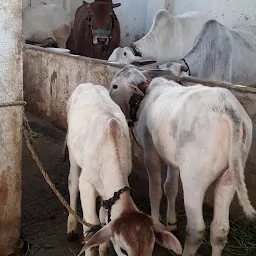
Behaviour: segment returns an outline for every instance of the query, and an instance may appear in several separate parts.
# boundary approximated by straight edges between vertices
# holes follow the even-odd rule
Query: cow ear
[[[136,86],[129,84],[129,86],[132,90],[134,93],[139,95],[144,96],[144,93],[137,87],[139,86]]]
[[[159,222],[153,224],[153,228],[156,242],[157,243],[161,246],[166,247],[164,248],[170,249],[179,255],[182,255],[182,247],[179,241],[173,234],[169,232],[163,224]]]
[[[86,250],[104,243],[108,241],[113,234],[112,229],[112,225],[110,224],[108,224],[105,226],[92,236],[86,243],[78,255],[79,256],[81,256]]]
[[[121,3],[117,3],[112,5],[113,8],[117,8],[117,7],[121,6]]]
[[[154,232],[156,241],[159,245],[164,247],[168,249],[170,249],[177,254],[180,255],[182,254],[182,249],[181,245],[179,241],[174,235],[167,231],[156,231]]]

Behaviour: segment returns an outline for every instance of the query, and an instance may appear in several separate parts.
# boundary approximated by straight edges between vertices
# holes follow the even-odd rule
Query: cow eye
[[[114,84],[112,87],[113,89],[117,89],[118,87],[118,85]]]
[[[125,56],[127,56],[127,53],[125,52],[122,54]]]
[[[120,248],[121,252],[125,255],[128,256],[128,254],[124,249]]]

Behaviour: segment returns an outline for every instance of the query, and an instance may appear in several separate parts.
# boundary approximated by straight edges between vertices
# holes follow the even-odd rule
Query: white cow
[[[230,204],[236,191],[244,211],[248,217],[255,217],[255,212],[248,198],[247,191],[244,181],[244,169],[252,139],[252,122],[244,109],[235,97],[229,90],[222,88],[211,88],[200,85],[185,87],[163,78],[154,78],[149,86],[145,78],[151,75],[148,71],[143,73],[132,67],[126,67],[116,74],[111,83],[110,90],[110,96],[121,108],[128,119],[138,120],[135,124],[135,135],[139,143],[143,147],[145,164],[148,171],[150,185],[149,189],[152,217],[155,222],[159,221],[159,207],[162,194],[161,185],[161,162],[164,161],[168,166],[167,178],[164,185],[164,190],[168,200],[168,208],[166,218],[170,231],[176,229],[176,223],[175,202],[178,190],[178,178],[180,174],[183,187],[185,208],[187,217],[187,233],[183,256],[194,256],[203,238],[205,227],[202,210],[203,199],[208,186],[216,180],[214,207],[214,216],[211,226],[211,235],[212,255],[219,256],[227,241],[227,236],[229,229],[229,210]],[[133,102],[140,103],[136,118],[136,107]]]
[[[76,212],[77,204],[77,195],[79,190],[80,192],[84,220],[96,226],[99,222],[96,212],[96,197],[100,196],[105,200],[113,197],[114,193],[128,186],[128,176],[131,172],[132,167],[131,148],[128,128],[125,117],[118,105],[113,102],[108,93],[107,89],[99,85],[87,84],[81,84],[75,89],[68,102],[68,124],[67,143],[70,161],[69,187],[70,199],[70,205]],[[106,242],[111,239],[117,255],[121,256],[126,255],[133,256],[137,255],[144,256],[148,256],[152,255],[152,251],[155,241],[161,245],[171,249],[178,254],[182,254],[182,249],[178,240],[161,226],[157,222],[156,226],[150,217],[138,210],[131,197],[129,191],[120,192],[120,198],[111,203],[110,214],[111,221],[104,227],[89,239],[83,250],[86,256],[92,255],[92,252],[88,248],[100,245],[100,255],[106,255]],[[70,235],[75,234],[77,227],[77,222],[73,215],[68,215],[67,232]],[[105,223],[105,217],[101,208],[101,223]],[[84,226],[84,235],[88,229]]]
[[[50,39],[56,42],[58,48],[66,48],[66,43],[71,31],[71,20],[69,15],[63,7],[64,6],[53,4],[48,4],[46,5],[42,5],[35,7],[25,7],[23,10],[23,42],[29,41],[36,42],[44,42]]]
[[[124,64],[129,64],[135,62],[139,62],[146,59],[154,60],[160,62],[164,62],[178,60],[187,54],[192,47],[198,33],[203,25],[209,18],[208,14],[197,12],[189,12],[178,16],[174,16],[166,10],[159,10],[156,14],[153,20],[153,23],[150,30],[147,35],[131,45],[130,47],[116,48],[108,60],[110,62],[116,62]]]
[[[216,20],[209,20],[202,28],[193,47],[190,52],[177,62],[171,62],[160,65],[159,69],[170,70],[177,76],[190,76],[201,78],[218,81],[229,82],[234,84],[251,85],[255,83],[256,71],[255,65],[256,61],[256,25],[246,25],[231,29],[224,26]]]

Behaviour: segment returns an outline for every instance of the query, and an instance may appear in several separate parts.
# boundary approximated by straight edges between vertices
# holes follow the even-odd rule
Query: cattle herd
[[[196,12],[190,12],[176,16],[171,15],[167,10],[161,10],[156,13],[150,30],[144,37],[127,47],[120,47],[120,25],[114,10],[122,4],[113,4],[111,0],[96,0],[92,3],[83,2],[76,12],[74,22],[72,22],[68,14],[62,6],[52,4],[35,7],[27,7],[23,9],[23,41],[32,44],[38,44],[45,47],[49,46],[53,47],[68,48],[72,54],[107,60],[112,63],[143,65],[151,61],[156,62],[155,68],[170,70],[175,76],[190,76],[245,85],[249,86],[255,84],[256,69],[253,65],[256,61],[256,25],[249,25],[232,28],[227,27],[216,20],[208,13]]]
[[[99,246],[99,255],[106,256],[110,240],[118,256],[151,256],[155,243],[174,251],[177,255],[194,256],[203,240],[205,227],[202,208],[205,192],[211,184],[215,183],[214,204],[214,214],[211,226],[210,242],[212,247],[212,256],[221,256],[226,243],[229,230],[229,209],[235,192],[247,217],[254,220],[256,212],[249,200],[244,178],[244,170],[252,140],[252,121],[241,104],[228,89],[217,87],[211,88],[198,84],[186,87],[166,78],[166,74],[173,73],[177,76],[191,76],[246,85],[255,84],[256,68],[256,26],[252,25],[230,28],[213,19],[207,14],[192,12],[175,17],[165,10],[161,10],[156,13],[150,31],[142,38],[128,47],[120,48],[120,26],[113,9],[121,4],[113,4],[111,0],[96,0],[90,4],[85,2],[78,8],[73,25],[64,10],[53,5],[45,5],[35,8],[29,7],[23,10],[24,42],[37,43],[70,49],[71,53],[90,57],[106,59],[110,62],[126,64],[113,78],[108,92],[103,86],[87,83],[81,84],[75,89],[68,101],[67,108],[68,129],[65,143],[70,161],[69,190],[71,207],[76,211],[78,191],[80,194],[84,220],[95,227],[91,229],[84,225],[83,230],[86,241],[80,255],[92,256],[96,252],[94,247]],[[128,177],[132,170],[132,152],[129,131],[130,126],[137,141],[144,151],[144,161],[148,174],[151,217],[138,210],[131,197]],[[175,208],[179,177],[182,184],[187,221],[185,245],[183,247],[173,233],[177,228],[177,220]],[[159,213],[160,201],[162,196],[161,179],[161,168],[164,164],[168,166],[164,189],[167,200],[166,225],[161,224]],[[70,213],[67,223],[67,234],[70,239],[74,238],[77,231],[77,219]],[[155,70],[141,70],[133,64],[143,63],[149,61],[156,61]],[[96,210],[96,197],[102,197],[99,219]],[[48,30],[39,26],[45,16]]]

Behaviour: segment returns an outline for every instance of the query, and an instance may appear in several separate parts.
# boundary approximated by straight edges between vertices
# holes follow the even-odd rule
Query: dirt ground
[[[24,239],[29,243],[29,247],[24,255],[51,256],[77,255],[82,247],[81,242],[82,236],[77,242],[67,242],[66,237],[66,231],[67,211],[62,206],[55,195],[47,184],[33,161],[27,148],[23,145],[23,163],[22,167],[23,183],[22,212],[22,227],[21,232]],[[69,197],[67,185],[67,181],[69,170],[69,162],[63,163],[61,158],[61,154],[65,133],[57,129],[45,121],[27,113],[31,127],[35,133],[35,140],[34,147],[39,157],[52,180],[62,195],[69,201]],[[133,198],[139,209],[150,214],[150,209],[148,195],[148,185],[146,173],[143,166],[138,166],[133,171],[130,177],[130,185],[133,189]],[[178,204],[179,219],[177,236],[183,245],[184,241],[185,227],[186,221],[181,198]],[[210,245],[206,240],[199,250],[198,255],[205,256],[211,255]],[[174,255],[167,250],[156,245],[153,254],[155,256],[161,256]],[[238,250],[241,255],[256,255],[256,248],[246,253],[245,249]],[[164,195],[161,207],[161,212],[163,217],[166,209],[166,201]],[[205,213],[211,217],[212,210],[206,206]],[[229,251],[226,255],[239,255],[233,254]],[[113,252],[110,252],[112,256],[117,255]],[[81,217],[81,211],[79,208],[79,214]],[[81,234],[81,226],[80,228],[80,236]],[[256,240],[256,232],[255,234],[255,242]]]

